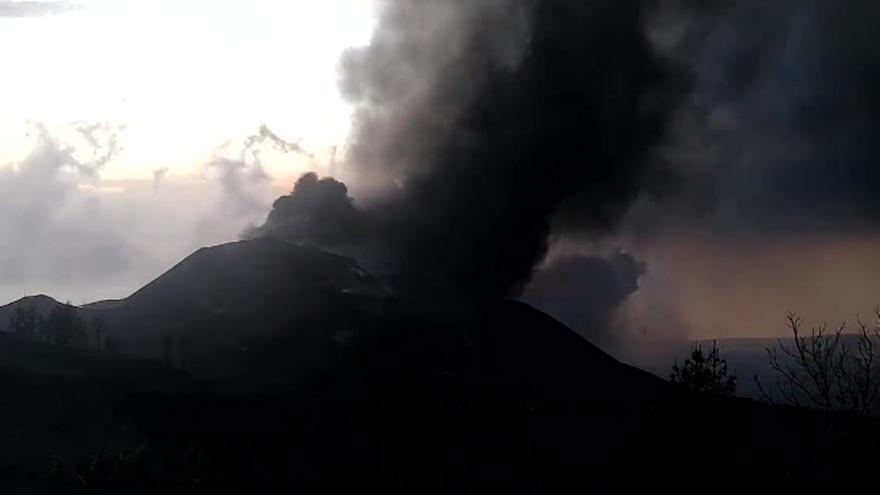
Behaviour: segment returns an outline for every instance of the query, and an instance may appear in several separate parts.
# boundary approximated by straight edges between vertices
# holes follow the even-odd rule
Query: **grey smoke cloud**
[[[659,312],[686,334],[705,337],[784,335],[783,316],[788,309],[802,312],[817,320],[838,321],[869,312],[880,300],[875,253],[880,206],[876,191],[880,183],[880,148],[876,139],[880,124],[880,104],[875,89],[880,81],[877,26],[880,10],[875,2],[826,2],[817,0],[768,2],[742,0],[731,2],[680,2],[652,21],[650,32],[655,47],[689,69],[693,83],[677,110],[662,148],[667,180],[659,196],[640,198],[616,233],[648,264],[648,278],[653,279],[625,304],[629,323],[655,333]]]
[[[207,165],[207,170],[222,186],[225,194],[219,214],[228,218],[255,217],[264,213],[268,208],[270,203],[268,199],[271,195],[271,179],[264,166],[261,154],[268,147],[285,154],[298,154],[308,157],[312,157],[300,144],[283,140],[262,123],[257,132],[240,140],[235,140],[225,143],[216,150]]]
[[[378,265],[398,272],[442,274],[450,284],[483,295],[515,295],[559,236],[620,241],[640,259],[650,260],[645,277],[669,268],[656,265],[659,237],[700,231],[715,244],[749,236],[753,242],[770,244],[791,236],[874,235],[880,207],[877,197],[877,85],[880,72],[875,31],[880,9],[869,2],[780,1],[770,4],[754,0],[662,2],[487,0],[463,1],[405,0],[386,3],[371,46],[346,53],[340,65],[340,90],[355,106],[354,131],[339,170],[347,182],[307,175],[288,196],[279,199],[258,233],[280,234],[298,242],[349,248],[348,254],[384,257]],[[220,149],[206,168],[206,181],[184,188],[179,178],[157,171],[150,194],[99,195],[76,190],[77,180],[100,181],[100,156],[57,146],[2,176],[7,204],[30,221],[18,223],[21,233],[42,223],[52,226],[41,242],[61,246],[74,235],[55,225],[90,233],[86,253],[118,252],[117,269],[130,274],[146,251],[162,251],[163,268],[202,244],[234,238],[242,226],[266,213],[273,193],[259,154],[267,149],[310,156],[295,142],[285,141],[263,125],[254,135]],[[6,262],[7,270],[30,263],[48,280],[67,267],[38,268],[43,258],[78,259],[88,255],[20,254]],[[78,135],[85,149],[113,149],[104,130],[85,127]],[[167,255],[161,242],[174,244],[177,255]],[[32,206],[23,191],[46,200]],[[695,257],[674,262],[684,271]],[[3,233],[3,239],[25,239],[24,234]],[[86,273],[73,273],[64,280],[88,278]],[[101,218],[107,235],[94,231]],[[120,229],[122,223],[150,228]],[[173,202],[191,207],[171,209]],[[82,271],[100,273],[101,266]]]
[[[0,169],[0,208],[5,219],[0,224],[0,271],[3,283],[26,285],[29,280],[51,277],[61,282],[69,282],[76,279],[87,279],[99,282],[126,268],[128,261],[121,253],[125,252],[124,243],[114,232],[102,232],[103,226],[98,219],[91,222],[69,222],[70,217],[88,216],[94,214],[97,205],[88,201],[74,201],[78,194],[77,186],[80,178],[94,178],[114,153],[114,147],[103,149],[99,146],[92,150],[87,160],[81,159],[73,148],[54,137],[40,124],[32,124],[35,143],[31,152],[21,163]],[[92,139],[99,127],[78,128],[79,133]]]
[[[690,67],[694,82],[691,92],[679,109],[664,151],[671,173],[677,177],[677,188],[669,188],[660,202],[647,201],[634,212],[638,232],[671,229],[701,229],[720,236],[779,237],[816,234],[843,235],[874,233],[880,219],[880,200],[875,192],[880,181],[880,146],[876,137],[880,128],[880,100],[875,89],[880,83],[880,53],[876,50],[880,37],[875,27],[880,21],[880,7],[874,2],[817,0],[766,2],[743,0],[732,2],[680,2],[681,8],[656,21],[660,49]]]
[[[466,1],[405,1],[384,3],[380,22],[370,46],[348,52],[341,63],[341,89],[357,109],[347,160],[362,197],[360,211],[365,227],[352,232],[367,232],[372,253],[385,252],[385,264],[398,275],[428,279],[467,296],[500,296],[516,294],[545,253],[553,227],[602,233],[610,230],[639,192],[653,143],[660,138],[670,105],[680,91],[674,69],[655,57],[641,26],[645,11],[640,3],[560,1],[481,0]],[[276,225],[299,225],[296,221],[282,222],[279,206],[293,202],[283,199],[270,215]],[[285,232],[286,237],[308,237],[298,233]],[[322,218],[318,208],[310,216]],[[328,214],[327,223],[339,221]]]
[[[241,207],[241,198],[206,164],[205,177],[174,176],[159,172],[153,177],[163,177],[159,189],[152,180],[106,180],[102,176],[103,169],[123,145],[123,130],[115,126],[88,124],[73,125],[56,134],[36,123],[29,134],[34,142],[30,152],[22,161],[0,168],[0,301],[7,302],[27,293],[46,293],[59,299],[80,303],[98,299],[122,297],[142,286],[200,247],[229,241],[237,237],[243,225],[256,221],[267,209],[272,197],[278,195],[265,180],[258,180],[259,187],[244,190],[255,207]]]
[[[511,294],[529,278],[550,244],[560,237],[624,244],[648,262],[646,295],[619,299],[615,284],[584,272],[584,290],[604,285],[608,301],[593,327],[603,329],[627,325],[653,339],[717,329],[719,325],[695,314],[713,297],[730,301],[731,294],[705,288],[694,292],[693,277],[678,277],[676,298],[665,287],[672,272],[726,273],[718,260],[702,265],[699,252],[686,259],[671,257],[664,246],[698,237],[706,253],[739,240],[749,240],[748,250],[726,246],[725,254],[776,251],[774,245],[807,236],[806,243],[821,244],[825,238],[875,235],[878,217],[878,129],[880,65],[876,30],[880,9],[870,2],[781,1],[577,2],[484,1],[471,2],[407,1],[388,3],[371,46],[348,53],[342,61],[341,89],[357,108],[346,168],[364,229],[339,229],[387,239],[389,257],[449,276],[456,284],[495,294]],[[535,282],[560,298],[553,312],[564,318],[577,296],[565,297],[563,287],[576,285],[539,272]],[[285,199],[282,204],[299,204],[290,218],[324,219],[331,225],[343,224],[314,203]],[[759,269],[738,271],[755,276],[737,285],[771,287]],[[333,205],[350,205],[347,189],[338,186]],[[309,238],[309,228],[292,227],[285,233],[301,240]],[[267,224],[289,225],[278,207]],[[755,332],[772,333],[764,313]],[[738,306],[760,310],[737,295]]]
[[[592,255],[566,255],[552,259],[538,270],[523,292],[522,300],[546,312],[586,337],[595,344],[606,349],[613,349],[626,344],[621,333],[613,323],[614,311],[639,289],[639,279],[644,273],[645,265],[628,253],[616,252],[606,256]]]

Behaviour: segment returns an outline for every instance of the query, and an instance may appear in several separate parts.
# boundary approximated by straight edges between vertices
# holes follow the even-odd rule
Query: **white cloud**
[[[16,1],[0,1],[0,17],[38,17],[58,14],[77,9],[79,6],[70,2],[60,1],[35,1],[20,0]]]

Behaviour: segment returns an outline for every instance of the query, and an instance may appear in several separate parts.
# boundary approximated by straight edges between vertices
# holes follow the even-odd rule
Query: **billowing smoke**
[[[111,177],[128,165],[122,152],[127,139],[120,126],[101,123],[81,123],[49,128],[38,123],[31,123],[27,132],[27,152],[7,164],[0,164],[0,303],[4,304],[25,294],[46,293],[60,300],[70,300],[77,304],[91,300],[125,296],[155,278],[184,255],[204,246],[229,241],[239,233],[242,225],[259,220],[277,193],[266,180],[250,178],[249,171],[254,162],[251,154],[231,145],[226,157],[233,162],[245,155],[244,169],[233,167],[233,173],[240,175],[226,181],[216,166],[205,164],[204,176],[190,177],[169,173],[160,168],[153,172],[153,181],[142,179],[118,179]],[[252,146],[276,147],[268,140]]]
[[[269,147],[285,154],[293,153],[310,156],[298,143],[283,141],[263,123],[256,133],[239,140],[231,140],[216,149],[213,156],[207,165],[207,169],[221,185],[224,191],[224,199],[220,205],[222,215],[233,218],[239,218],[256,214],[265,211],[267,192],[271,187],[270,176],[266,171],[261,157],[263,150]]]
[[[643,30],[647,12],[640,2],[560,0],[548,1],[506,0],[451,1],[441,0],[411,0],[385,3],[378,29],[369,47],[347,53],[342,62],[341,89],[356,106],[355,126],[347,161],[368,198],[361,208],[370,244],[381,243],[394,271],[421,276],[473,295],[509,295],[517,292],[544,256],[551,234],[572,230],[607,233],[654,174],[648,171],[652,147],[660,137],[680,84],[667,64],[656,58]],[[351,220],[341,185],[309,177],[289,197],[277,201],[266,230],[294,228],[285,235],[306,241],[317,225]],[[335,196],[333,201],[319,202],[306,199],[306,184]],[[339,229],[361,235],[362,229]]]
[[[687,322],[687,331],[718,332],[718,322],[692,318],[713,296],[689,292],[682,273],[724,274],[700,252],[776,252],[776,246],[822,244],[845,236],[860,246],[873,236],[880,217],[880,146],[876,137],[880,129],[880,53],[877,49],[880,8],[872,2],[683,0],[664,2],[485,0],[468,1],[412,0],[386,3],[372,45],[344,56],[340,88],[356,107],[355,127],[344,170],[357,206],[351,211],[348,191],[335,182],[331,209],[310,201],[278,201],[298,207],[274,210],[265,229],[283,231],[300,242],[327,242],[327,234],[310,233],[318,224],[345,225],[354,218],[361,228],[339,228],[332,242],[343,245],[346,231],[354,235],[349,244],[372,246],[370,253],[384,253],[399,272],[440,276],[457,288],[479,294],[511,295],[523,285],[557,237],[622,245],[650,263],[647,276],[654,280],[626,305],[628,323],[656,338],[659,309],[671,328]],[[602,329],[606,306],[627,298],[605,277],[582,270],[584,289],[596,287],[596,328]],[[564,299],[553,312],[565,318],[568,301],[559,291],[575,284],[547,275],[534,282]],[[661,307],[670,283],[686,294],[676,308]],[[670,253],[666,245],[700,245],[706,249],[684,258]],[[740,285],[768,284],[755,266],[754,277]],[[723,304],[733,296],[727,293],[713,302]],[[745,318],[735,324],[745,326],[759,323]],[[753,332],[773,332],[762,325]],[[756,311],[739,311],[740,319]]]
[[[880,197],[876,193],[880,180],[880,100],[876,89],[880,83],[880,30],[880,3],[859,1],[789,0],[769,2],[743,0],[687,2],[679,3],[693,8],[671,9],[653,21],[656,47],[691,68],[694,88],[678,110],[664,152],[680,181],[678,190],[668,192],[662,203],[647,202],[634,212],[635,229],[642,235],[653,235],[658,230],[702,229],[714,236],[772,238],[808,235],[872,234],[880,219]]]
[[[50,276],[62,281],[70,281],[78,278],[102,281],[115,271],[124,271],[129,260],[122,254],[127,251],[124,241],[114,232],[100,233],[101,223],[96,221],[78,223],[71,218],[78,216],[80,212],[94,215],[95,204],[82,203],[69,207],[77,195],[79,178],[93,179],[117,151],[114,129],[104,125],[79,125],[72,129],[71,135],[88,143],[87,152],[77,152],[76,147],[52,134],[40,124],[32,123],[30,133],[34,141],[33,148],[27,156],[13,167],[0,167],[0,211],[6,213],[0,228],[0,271],[3,285],[14,284],[24,288],[30,280],[38,280]]]
[[[644,284],[634,298],[640,307],[663,308],[687,334],[703,337],[783,335],[786,331],[783,319],[786,310],[797,310],[817,320],[842,321],[858,313],[867,315],[880,300],[876,251],[880,221],[880,141],[880,99],[875,89],[880,83],[880,30],[880,4],[860,1],[786,0],[683,1],[651,20],[649,33],[657,49],[691,69],[692,88],[677,110],[661,151],[677,187],[665,189],[659,198],[642,198],[631,210],[619,233],[648,265],[653,284]],[[657,310],[633,311],[630,307],[630,321],[656,334]]]
[[[645,269],[644,265],[629,254],[619,252],[606,256],[569,255],[551,260],[538,271],[525,290],[522,297],[524,301],[552,315],[571,328],[581,333],[595,344],[607,349],[623,345],[621,333],[615,330],[612,319],[614,311],[639,289],[638,281]]]
[[[264,225],[248,233],[248,237],[257,237],[267,234],[275,235],[293,243],[313,243],[329,248],[344,248],[353,243],[361,243],[364,226],[363,212],[356,208],[344,184],[331,178],[320,178],[314,173],[306,173],[297,181],[291,194],[276,200]]]

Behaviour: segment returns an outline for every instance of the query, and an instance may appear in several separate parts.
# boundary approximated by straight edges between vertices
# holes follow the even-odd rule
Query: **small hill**
[[[198,250],[170,270],[110,309],[132,318],[160,319],[178,317],[182,313],[197,313],[206,317],[222,319],[225,327],[236,324],[248,325],[253,332],[262,332],[261,325],[283,325],[294,320],[320,318],[328,314],[362,303],[367,310],[370,304],[380,304],[387,293],[378,281],[350,259],[312,248],[295,245],[271,238],[236,242]]]
[[[10,321],[16,311],[20,308],[27,310],[33,309],[38,314],[44,316],[48,314],[55,306],[63,304],[50,297],[42,294],[41,295],[27,296],[13,302],[0,306],[0,331],[8,331]]]
[[[316,346],[335,346],[350,339],[385,309],[391,295],[380,282],[349,258],[271,238],[264,238],[230,243],[198,250],[146,286],[124,299],[83,306],[81,312],[87,319],[103,319],[116,349],[126,353],[169,361],[201,376],[236,383],[240,389],[255,387],[254,381],[277,380],[278,370],[253,372],[255,368],[271,368],[281,361],[287,366],[315,359]],[[278,355],[279,359],[265,359],[268,354]]]
[[[46,295],[36,295],[34,296],[27,296],[13,302],[0,307],[0,332],[12,332],[11,325],[14,315],[20,310],[29,311],[33,310],[35,316],[45,318],[55,307],[65,305]],[[75,311],[81,312],[77,308]],[[85,314],[85,312],[80,313]]]
[[[98,319],[104,324],[103,346],[126,354],[162,360],[200,376],[231,385],[240,390],[258,389],[268,382],[289,383],[293,374],[302,376],[305,368],[329,362],[333,353],[357,335],[368,331],[376,317],[384,312],[392,296],[382,283],[349,258],[271,238],[261,238],[200,249],[130,296],[117,300],[100,301],[74,309],[89,328],[85,347],[96,348],[93,327]],[[4,330],[17,307],[34,308],[43,316],[60,303],[47,296],[32,296],[0,308],[0,328]]]

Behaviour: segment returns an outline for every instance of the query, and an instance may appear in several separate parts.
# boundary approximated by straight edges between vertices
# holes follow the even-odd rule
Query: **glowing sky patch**
[[[262,221],[275,198],[290,188],[298,174],[314,169],[327,174],[347,139],[351,109],[336,90],[338,57],[346,48],[367,44],[375,24],[371,0],[274,1],[264,0],[81,0],[62,7],[60,2],[0,2],[0,143],[0,303],[27,294],[44,293],[78,302],[126,296],[199,247],[236,240],[247,226]]]
[[[13,162],[28,152],[26,121],[40,122],[53,132],[75,122],[100,122],[125,126],[120,152],[101,174],[108,179],[151,178],[154,170],[165,168],[178,175],[195,173],[218,145],[253,133],[263,121],[284,139],[299,142],[318,157],[328,157],[333,146],[343,146],[349,123],[350,107],[339,98],[335,83],[338,55],[348,47],[366,44],[374,25],[373,6],[368,0],[339,0],[315,2],[240,1],[224,0],[156,1],[84,0],[62,15],[0,18],[0,65],[5,76],[0,91],[0,163]],[[284,181],[310,166],[299,157],[267,161],[273,175]]]

